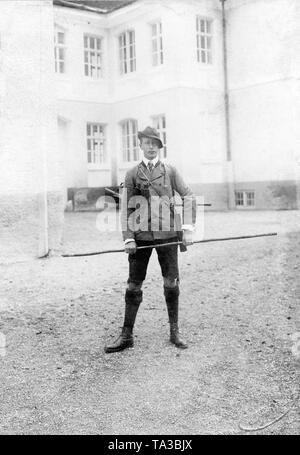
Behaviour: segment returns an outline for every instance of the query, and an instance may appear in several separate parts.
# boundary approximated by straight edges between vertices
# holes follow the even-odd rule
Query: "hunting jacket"
[[[176,210],[174,204],[174,197],[177,192],[181,197],[184,209],[183,211],[183,224],[194,225],[196,220],[196,199],[191,189],[187,186],[175,167],[158,161],[152,170],[151,173],[143,161],[127,172],[125,179],[122,198],[122,212],[121,217],[123,237],[124,241],[130,239],[147,241],[151,241],[155,239],[165,239],[177,237],[177,231],[181,231],[181,221],[180,216]]]

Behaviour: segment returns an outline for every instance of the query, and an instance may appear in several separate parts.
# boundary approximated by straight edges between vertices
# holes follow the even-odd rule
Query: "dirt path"
[[[181,352],[168,344],[168,326],[159,268],[153,256],[144,290],[144,301],[139,312],[135,332],[135,348],[121,353],[106,355],[102,352],[104,344],[114,338],[122,324],[124,287],[127,277],[127,259],[125,254],[73,259],[54,258],[0,266],[1,280],[0,298],[1,318],[0,331],[6,339],[6,347],[0,349],[0,375],[1,391],[0,434],[239,434],[238,422],[258,426],[275,418],[287,409],[298,391],[300,358],[291,351],[294,343],[291,336],[300,331],[299,302],[300,291],[299,276],[300,238],[299,212],[246,212],[241,214],[207,214],[205,237],[273,230],[280,231],[279,237],[196,246],[180,256],[181,270],[181,305],[180,312],[181,330],[189,341],[189,349]],[[94,214],[72,214],[66,217],[65,250],[70,252],[92,250],[121,245],[118,235],[99,235],[95,228]],[[286,418],[260,433],[273,434],[298,434],[300,429],[299,408],[295,406]]]

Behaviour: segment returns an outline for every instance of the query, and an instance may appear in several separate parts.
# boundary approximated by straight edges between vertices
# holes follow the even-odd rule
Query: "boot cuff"
[[[129,303],[138,305],[142,302],[143,292],[144,291],[135,291],[127,289],[126,288],[125,299],[126,303]]]
[[[179,291],[179,287],[178,285],[174,287],[168,287],[164,286],[164,294],[167,300],[171,300],[176,298],[178,297],[180,292]]]

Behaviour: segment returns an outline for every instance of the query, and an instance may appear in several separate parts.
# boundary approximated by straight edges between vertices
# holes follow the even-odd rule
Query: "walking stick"
[[[199,240],[194,241],[191,245],[195,244],[206,243],[225,241],[249,239],[261,237],[276,236],[278,233],[272,232],[273,233],[268,233],[249,235],[238,236],[234,237],[214,238]],[[116,249],[104,250],[96,252],[88,253],[67,254],[63,254],[62,257],[74,257],[91,256],[105,254],[116,253],[120,253],[125,251],[124,247],[123,249]],[[159,248],[174,245],[180,245],[184,243],[181,241],[179,242],[170,242],[162,244],[154,244],[146,246],[137,247],[137,250],[152,248]]]

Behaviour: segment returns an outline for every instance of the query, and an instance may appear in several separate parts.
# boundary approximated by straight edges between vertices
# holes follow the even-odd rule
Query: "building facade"
[[[146,0],[126,2],[115,10],[106,10],[100,7],[111,2],[84,2],[87,10],[62,0],[56,0],[54,14],[58,123],[61,152],[65,160],[65,187],[99,187],[121,184],[126,170],[140,158],[137,139],[137,130],[151,124],[158,128],[166,145],[161,157],[175,163],[193,188],[217,209],[234,208],[296,208],[299,177],[299,139],[297,131],[297,122],[299,110],[299,29],[297,25],[298,3],[292,0],[227,0],[224,4],[226,23],[226,46],[229,110],[227,123],[224,101],[224,37],[222,3],[218,0],[152,1]]]
[[[79,2],[67,0],[3,0],[0,5],[0,149],[2,176],[0,183],[1,232],[11,236],[11,227],[25,224],[39,241],[41,252],[58,246],[68,188],[100,188],[119,185],[124,179],[125,172],[141,158],[136,132],[150,124],[158,129],[165,146],[161,153],[161,158],[174,163],[197,194],[204,196],[214,209],[297,209],[300,204],[300,82],[300,6],[298,0],[109,0],[103,1],[83,0]],[[17,244],[23,249],[22,236],[24,231],[20,228]]]

